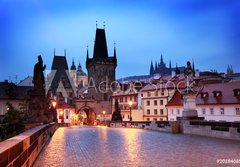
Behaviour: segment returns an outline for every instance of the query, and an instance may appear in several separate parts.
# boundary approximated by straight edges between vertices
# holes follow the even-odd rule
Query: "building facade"
[[[12,106],[18,110],[23,111],[28,111],[28,104],[33,88],[32,86],[18,86],[13,83],[10,83],[6,81],[2,82],[0,82],[0,116],[1,116],[5,115],[8,111],[8,103],[12,104]]]
[[[75,112],[75,107],[71,106],[63,101],[58,101],[56,105],[57,115],[58,123],[63,123],[68,125],[69,126],[74,125],[78,125],[79,123],[78,121],[77,123]]]
[[[237,82],[220,83],[216,84],[208,84],[204,85],[203,89],[197,94],[196,103],[196,108],[199,117],[204,117],[206,121],[207,120],[216,121],[229,121],[231,122],[236,121],[240,121],[240,81],[235,81]],[[169,120],[172,121],[176,120],[177,118],[182,116],[183,106],[183,100],[181,94],[177,91],[167,105],[168,113]]]
[[[122,84],[120,90],[112,95],[112,114],[115,110],[115,106],[114,105],[116,100],[118,100],[119,104],[119,108],[120,108],[123,121],[130,121],[130,118],[132,118],[132,121],[142,121],[143,119],[143,111],[141,102],[141,93],[140,91],[143,86],[145,86],[145,83],[141,82],[136,82],[134,83]]]
[[[147,85],[141,90],[142,94],[141,93],[142,98],[143,110],[143,119],[149,121],[153,121],[151,120],[157,121],[164,120],[168,120],[168,112],[166,106],[167,104],[174,94],[176,90],[176,85],[182,81],[178,79],[174,80],[176,79],[172,80],[170,81],[172,82],[165,81],[161,81],[154,84],[152,83]],[[179,86],[182,86],[182,84],[179,84]]]

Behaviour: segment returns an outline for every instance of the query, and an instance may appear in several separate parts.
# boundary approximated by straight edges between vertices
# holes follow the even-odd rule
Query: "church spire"
[[[66,58],[66,47],[64,51],[64,55]]]
[[[56,55],[55,52],[55,47],[54,50],[54,57]]]
[[[195,67],[193,59],[192,61],[192,66],[193,76],[195,76]]]
[[[76,67],[74,61],[74,57],[73,59],[71,69],[72,70],[76,70]]]
[[[175,73],[176,75],[180,74],[180,71],[176,62],[176,66]]]
[[[169,64],[169,68],[172,69],[171,60],[170,60]]]
[[[155,72],[156,73],[158,69],[158,67],[157,62],[155,62],[155,70],[154,68]]]
[[[152,61],[151,60],[150,71],[150,76],[153,76],[154,74],[154,69]]]
[[[163,61],[162,53],[161,56],[160,64],[161,64],[165,63]]]

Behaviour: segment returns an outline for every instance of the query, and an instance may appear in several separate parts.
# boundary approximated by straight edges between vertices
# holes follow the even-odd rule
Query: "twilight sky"
[[[194,59],[196,68],[202,71],[207,70],[215,69],[221,72],[225,72],[228,64],[232,65],[235,71],[240,72],[240,66],[239,60],[240,54],[240,0],[176,0],[172,1],[166,0],[101,0],[59,0],[0,0],[0,81],[11,78],[15,83],[15,75],[18,75],[18,81],[33,73],[33,69],[34,65],[37,61],[37,56],[41,54],[44,62],[47,66],[47,70],[51,68],[53,57],[53,48],[56,48],[56,55],[64,55],[64,49],[67,48],[67,59],[70,67],[73,57],[76,64],[80,61],[84,68],[85,73],[86,46],[89,45],[89,54],[93,55],[93,44],[95,36],[96,24],[96,20],[98,20],[98,27],[103,28],[103,21],[106,21],[106,32],[109,55],[113,55],[114,40],[116,41],[118,62],[117,73],[117,79],[123,76],[148,74],[151,60],[159,62],[161,53],[168,66],[170,58],[174,67],[177,62],[179,66],[186,65],[186,61]]]

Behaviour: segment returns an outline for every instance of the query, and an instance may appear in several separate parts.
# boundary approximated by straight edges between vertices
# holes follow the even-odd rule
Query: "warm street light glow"
[[[106,111],[104,109],[103,112],[101,113],[103,113],[104,125],[106,125],[105,119],[105,115]]]
[[[61,115],[63,115],[63,111],[61,109],[60,114]]]
[[[128,102],[130,107],[131,107],[133,102],[131,101]]]
[[[55,108],[57,103],[56,101],[52,101],[52,105],[54,109]]]
[[[100,114],[98,116],[100,119]]]
[[[132,112],[131,111],[132,101],[127,102],[129,103],[130,109],[130,121],[132,121]]]

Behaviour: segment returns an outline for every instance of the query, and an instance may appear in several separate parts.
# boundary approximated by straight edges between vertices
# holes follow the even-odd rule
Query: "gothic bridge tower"
[[[101,29],[97,28],[96,31],[95,41],[94,48],[93,57],[89,59],[89,54],[87,49],[86,67],[88,72],[88,84],[89,82],[88,91],[88,96],[93,99],[97,101],[108,101],[111,99],[112,91],[108,89],[115,80],[115,70],[117,65],[116,50],[115,45],[114,48],[114,55],[111,57],[108,56],[107,42],[106,41],[105,29]]]

